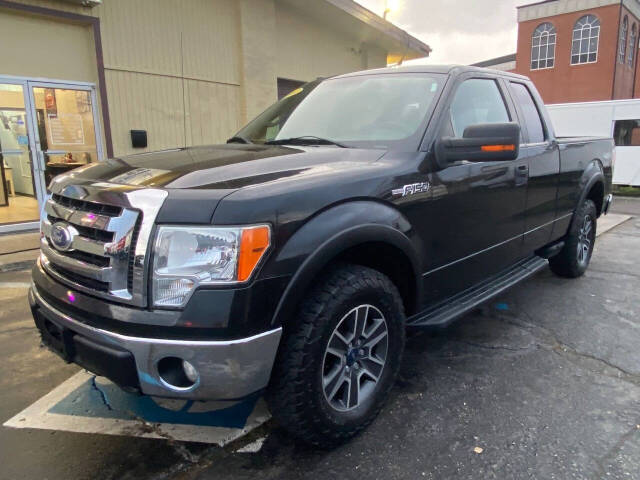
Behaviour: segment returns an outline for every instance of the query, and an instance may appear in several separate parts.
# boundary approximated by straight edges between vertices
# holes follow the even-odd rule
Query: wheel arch
[[[301,300],[319,276],[337,263],[352,263],[373,268],[388,276],[400,291],[407,315],[416,312],[422,294],[420,241],[411,234],[412,230],[408,221],[400,212],[388,205],[376,202],[358,201],[334,207],[313,218],[291,237],[278,256],[280,260],[299,258],[292,277],[281,297],[272,320],[272,325],[283,325],[294,314]]]
[[[595,203],[598,217],[602,214],[604,204],[605,190],[605,179],[604,170],[602,164],[599,160],[592,160],[585,170],[580,182],[580,194],[576,209],[586,200],[589,199]]]

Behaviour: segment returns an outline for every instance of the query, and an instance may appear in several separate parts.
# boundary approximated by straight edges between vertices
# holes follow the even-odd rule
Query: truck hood
[[[338,170],[349,170],[364,163],[374,162],[385,154],[385,150],[341,148],[331,146],[295,147],[231,144],[188,148],[146,153],[111,159],[76,169],[56,179],[56,183],[71,185],[80,179],[84,184],[95,182],[106,188],[110,185],[117,190],[119,185],[138,188],[166,189],[169,193],[162,210],[159,221],[180,218],[187,223],[208,221],[222,198],[242,188],[285,181],[289,182],[299,176],[317,175]],[[193,212],[194,200],[198,203],[197,212]],[[200,190],[207,190],[206,195]]]

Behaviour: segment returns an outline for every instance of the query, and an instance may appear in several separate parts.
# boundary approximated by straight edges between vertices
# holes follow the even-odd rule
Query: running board
[[[407,326],[412,327],[445,327],[454,320],[468,312],[474,308],[534,274],[547,265],[547,259],[536,256],[517,264],[499,276],[450,298],[435,308],[416,315],[408,319]]]

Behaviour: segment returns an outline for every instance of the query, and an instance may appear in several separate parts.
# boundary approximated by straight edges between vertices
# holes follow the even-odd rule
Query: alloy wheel
[[[578,237],[577,251],[578,263],[581,265],[585,265],[589,260],[593,239],[593,220],[590,215],[585,215],[582,226],[581,226]]]
[[[332,334],[325,350],[322,368],[322,384],[325,398],[331,407],[339,411],[348,411],[356,408],[371,397],[380,379],[387,360],[388,344],[388,328],[386,320],[381,311],[372,305],[364,304],[352,309],[339,321]]]

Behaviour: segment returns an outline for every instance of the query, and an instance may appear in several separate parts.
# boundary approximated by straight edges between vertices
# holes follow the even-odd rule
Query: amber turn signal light
[[[245,229],[242,231],[238,265],[238,269],[237,280],[242,282],[247,280],[251,275],[253,271],[267,250],[270,244],[270,228],[267,226],[259,226]]]
[[[481,148],[482,151],[487,152],[493,152],[514,151],[515,149],[515,145],[511,144],[507,145],[483,145]]]

